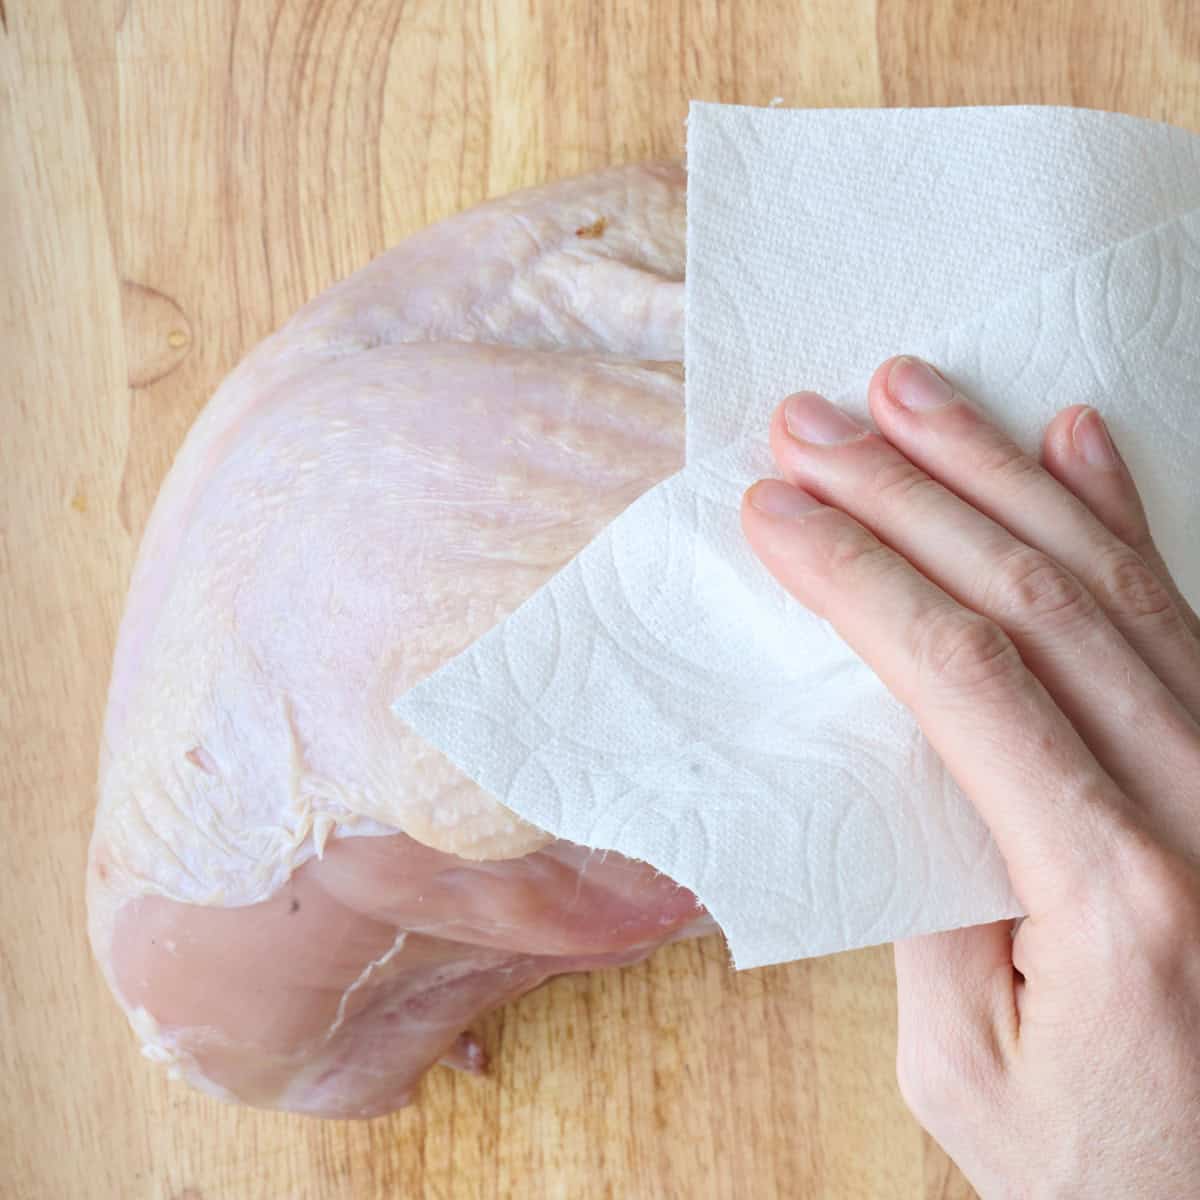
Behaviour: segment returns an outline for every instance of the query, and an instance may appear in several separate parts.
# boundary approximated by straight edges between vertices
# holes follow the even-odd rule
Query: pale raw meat
[[[647,866],[555,841],[515,818],[401,725],[390,701],[501,620],[640,493],[682,465],[684,178],[679,167],[620,168],[494,202],[415,236],[314,301],[234,371],[197,421],[164,485],[142,543],[116,653],[100,766],[100,802],[89,864],[89,930],[98,959],[148,1053],[206,1090],[252,1104],[337,1116],[375,1115],[408,1102],[422,1073],[438,1059],[478,1070],[482,1051],[465,1031],[474,1017],[561,972],[637,960],[663,942],[710,926],[692,896]]]

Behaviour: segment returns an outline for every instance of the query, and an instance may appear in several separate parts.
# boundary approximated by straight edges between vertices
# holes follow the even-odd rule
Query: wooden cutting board
[[[415,229],[493,194],[612,162],[681,155],[688,97],[757,104],[844,105],[1051,102],[1114,108],[1200,128],[1200,14],[1193,0],[905,0],[506,2],[415,0],[0,0],[0,365],[2,725],[0,871],[0,1196],[57,1200],[438,1197],[964,1197],[970,1188],[903,1110],[893,1079],[894,996],[886,949],[733,976],[719,940],[671,947],[640,967],[557,982],[483,1024],[495,1071],[482,1081],[435,1070],[413,1109],[369,1124],[331,1123],[228,1108],[170,1083],[142,1058],[88,956],[81,882],[108,665],[132,557],[159,482],[189,424],[234,361],[306,299]]]

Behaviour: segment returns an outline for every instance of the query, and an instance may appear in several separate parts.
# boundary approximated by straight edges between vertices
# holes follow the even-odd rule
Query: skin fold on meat
[[[101,752],[99,802],[88,867],[89,930],[96,957],[148,1054],[205,1091],[244,1103],[339,1117],[379,1115],[409,1102],[423,1073],[438,1060],[472,1071],[485,1065],[470,1022],[557,974],[637,961],[665,942],[712,928],[693,896],[644,864],[556,840],[516,818],[397,720],[390,702],[503,619],[641,493],[683,465],[684,172],[675,165],[621,167],[496,200],[412,237],[316,299],[252,352],[223,384],[192,428],[164,484],[143,538],[116,650]]]

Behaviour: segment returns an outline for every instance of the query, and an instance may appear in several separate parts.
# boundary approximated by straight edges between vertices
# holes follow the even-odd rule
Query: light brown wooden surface
[[[968,1197],[970,1189],[904,1112],[893,1080],[894,1003],[888,952],[880,950],[733,976],[717,941],[671,947],[638,968],[558,981],[484,1024],[496,1071],[484,1081],[435,1070],[412,1110],[369,1124],[338,1124],[232,1109],[181,1089],[142,1058],[90,960],[83,929],[83,864],[109,659],[137,538],[174,449],[218,380],[250,346],[311,295],[418,227],[495,193],[606,163],[681,154],[687,98],[801,105],[1056,102],[1112,108],[1200,127],[1200,10],[1194,0],[852,0],[567,3],[395,0],[0,0],[0,455],[4,484],[0,553],[3,759],[0,846],[0,1197],[216,1199],[299,1197]]]

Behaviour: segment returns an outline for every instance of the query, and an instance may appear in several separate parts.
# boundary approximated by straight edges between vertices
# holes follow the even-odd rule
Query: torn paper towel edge
[[[763,587],[762,571],[746,550],[737,527],[736,502],[744,485],[770,468],[762,445],[753,441],[697,463],[644,496],[510,618],[397,702],[397,712],[476,780],[527,819],[561,837],[645,859],[696,893],[723,927],[738,966],[750,966],[1013,914],[1017,910],[997,855],[970,807],[949,783],[909,717],[825,626]],[[1138,429],[1161,388],[1171,386],[1171,314],[1155,312],[1164,282],[1195,297],[1194,262],[1200,231],[1194,212],[1102,250],[1010,296],[994,309],[926,341],[887,348],[924,352],[996,413],[1019,414],[1016,432],[1028,446],[1049,415],[1070,403],[1119,395],[1104,406],[1137,469]],[[715,723],[697,738],[691,716],[666,739],[654,711],[637,721],[636,704],[655,700],[649,678],[688,688]],[[900,737],[926,788],[921,795],[888,772],[885,753],[874,756],[882,776],[853,778],[845,765],[869,776],[871,725]],[[1185,453],[1154,475],[1160,514],[1200,468],[1194,435],[1184,430]],[[789,790],[798,776],[845,797],[837,812],[813,813]],[[756,645],[721,662],[721,621],[732,613],[738,635],[753,626]],[[819,683],[829,700],[827,720],[790,710]],[[935,818],[953,850],[930,861],[924,823]],[[754,713],[721,710],[720,699],[751,694],[771,698]],[[592,624],[556,641],[559,613],[588,613]],[[1109,301],[1114,271],[1128,311],[1113,313]],[[855,861],[875,863],[878,879],[852,879]],[[708,635],[681,646],[680,619]],[[778,753],[788,741],[806,746],[802,763]],[[908,899],[894,899],[900,872],[882,869],[902,862]],[[1047,312],[1067,322],[1062,328],[1043,329]],[[784,655],[798,644],[806,649],[803,663]],[[638,728],[654,731],[650,744],[638,744]],[[1194,362],[1181,372],[1195,386]],[[619,684],[606,707],[603,689]],[[1180,275],[1191,252],[1192,277]]]

